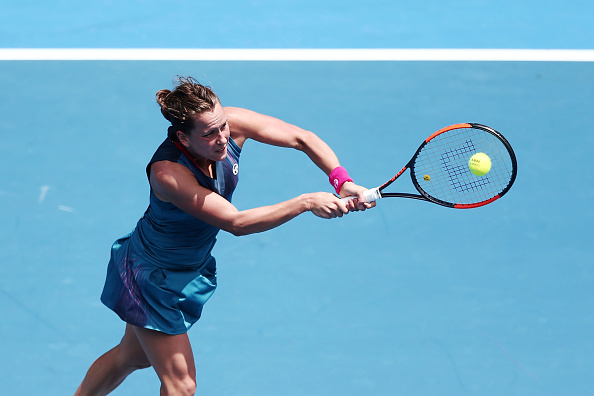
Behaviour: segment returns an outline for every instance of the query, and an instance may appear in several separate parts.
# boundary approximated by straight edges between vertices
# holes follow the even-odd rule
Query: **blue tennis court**
[[[213,87],[225,105],[250,108],[314,131],[328,143],[357,182],[374,188],[400,169],[425,137],[444,126],[462,122],[481,122],[502,132],[516,150],[519,172],[516,184],[503,199],[480,209],[460,211],[412,200],[382,199],[374,210],[326,221],[307,214],[270,232],[238,238],[221,232],[214,254],[218,260],[219,288],[190,332],[198,373],[198,395],[586,395],[594,386],[590,373],[594,370],[594,280],[592,236],[594,179],[588,165],[594,153],[593,62],[249,61],[0,61],[2,143],[0,147],[0,246],[3,252],[0,282],[1,382],[6,395],[72,395],[92,361],[120,340],[125,325],[99,301],[112,242],[133,229],[149,202],[145,167],[168,128],[153,97],[158,89],[171,88],[174,75],[190,75]],[[404,5],[379,1],[372,5],[302,2],[273,7],[271,2],[223,2],[234,7],[229,13],[208,5],[179,14],[186,1],[167,11],[157,2],[100,3],[92,8],[64,0],[52,5],[33,1],[5,6],[1,48],[522,48],[591,49],[593,4],[583,1],[538,6],[532,2],[426,2]],[[310,191],[332,191],[326,177],[301,153],[248,142],[241,155],[242,174],[233,202],[240,210],[275,203]],[[160,384],[152,368],[132,374],[113,395],[155,394]],[[502,27],[498,33],[477,17],[487,13]],[[447,22],[461,14],[474,23],[454,24]],[[205,37],[191,21],[204,20]],[[396,182],[394,188],[412,188],[406,180]]]

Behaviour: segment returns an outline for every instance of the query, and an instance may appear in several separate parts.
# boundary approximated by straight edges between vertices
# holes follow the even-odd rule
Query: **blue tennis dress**
[[[132,232],[113,244],[101,301],[120,316],[122,320],[133,325],[172,334],[185,333],[200,318],[203,306],[216,289],[216,261],[211,254],[219,229],[188,214],[172,204],[159,200],[151,189],[149,207]],[[241,150],[231,138],[228,143],[228,154],[225,160],[216,163],[216,179],[210,178],[197,168],[191,160],[177,148],[171,140],[166,139],[156,151],[147,168],[147,174],[150,174],[150,167],[154,162],[166,160],[180,163],[191,170],[199,184],[219,194],[230,201],[238,181],[238,163]]]

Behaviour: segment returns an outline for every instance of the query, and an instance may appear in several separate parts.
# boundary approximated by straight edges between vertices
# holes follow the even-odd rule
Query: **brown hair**
[[[210,87],[204,86],[192,77],[181,77],[177,76],[177,84],[173,91],[165,89],[161,90],[156,93],[156,100],[161,108],[161,112],[166,119],[171,122],[172,126],[169,130],[169,137],[177,141],[176,132],[179,130],[185,133],[190,133],[194,126],[194,116],[207,111],[212,111],[216,105],[220,100]]]

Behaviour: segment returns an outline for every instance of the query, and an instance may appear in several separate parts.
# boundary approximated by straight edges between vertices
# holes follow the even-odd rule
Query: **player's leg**
[[[160,332],[137,327],[134,327],[138,339],[143,348],[148,359],[155,370],[161,382],[161,396],[165,395],[169,396],[174,395],[194,395],[196,390],[196,372],[193,354],[189,339],[186,333],[177,335],[170,335]]]
[[[125,378],[135,370],[150,367],[150,364],[132,326],[127,323],[125,333],[119,345],[115,347],[97,359],[90,367],[84,379],[75,394],[75,396],[100,395],[106,395],[116,388]]]

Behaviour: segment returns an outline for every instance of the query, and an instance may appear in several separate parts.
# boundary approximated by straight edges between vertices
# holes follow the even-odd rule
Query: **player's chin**
[[[216,161],[220,161],[224,160],[227,156],[228,152],[226,146],[224,149],[215,151],[213,154],[214,160]]]

